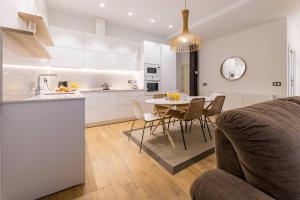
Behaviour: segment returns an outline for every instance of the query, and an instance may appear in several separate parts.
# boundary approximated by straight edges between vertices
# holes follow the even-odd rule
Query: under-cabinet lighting
[[[23,65],[19,65],[3,64],[3,67],[10,68],[23,69],[40,70],[59,71],[72,72],[76,72],[83,73],[81,72],[92,73],[96,73],[119,74],[135,74],[140,73],[140,71],[130,70],[132,71],[126,70],[117,70],[109,69],[111,70],[100,69],[82,68],[69,68],[57,67],[53,67],[48,65],[42,66],[33,66]]]

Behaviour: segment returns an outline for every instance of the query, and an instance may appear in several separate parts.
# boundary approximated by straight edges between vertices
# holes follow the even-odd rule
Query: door
[[[288,96],[295,96],[296,87],[295,83],[296,69],[296,51],[292,48],[289,45],[288,60]]]
[[[183,66],[182,64],[182,85],[183,93],[188,94],[189,96],[190,92],[190,68],[188,64],[184,64]]]

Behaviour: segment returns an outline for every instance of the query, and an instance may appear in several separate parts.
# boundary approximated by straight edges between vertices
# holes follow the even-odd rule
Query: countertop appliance
[[[144,65],[144,71],[145,77],[148,76],[154,77],[152,76],[160,77],[160,65],[156,64],[152,64],[146,63]]]
[[[105,82],[102,86],[101,84],[102,89],[105,90],[110,90],[110,86],[112,85],[109,85],[109,84]]]

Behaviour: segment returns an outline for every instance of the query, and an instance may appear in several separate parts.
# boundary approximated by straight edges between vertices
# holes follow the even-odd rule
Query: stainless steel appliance
[[[148,76],[154,77],[152,76],[160,77],[160,65],[155,64],[151,64],[145,63],[144,66],[145,77]]]
[[[146,92],[159,92],[160,90],[160,77],[156,77],[155,76],[151,77],[145,77],[145,88]]]
[[[102,90],[110,90],[110,86],[112,85],[109,85],[109,84],[105,82],[101,87],[102,87]]]

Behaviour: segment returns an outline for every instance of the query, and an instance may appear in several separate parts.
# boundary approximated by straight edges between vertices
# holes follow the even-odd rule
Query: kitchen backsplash
[[[41,67],[36,68],[34,67],[10,67],[4,67],[3,71],[4,75],[3,84],[3,93],[4,97],[25,96],[32,95],[37,85],[37,78],[39,74],[54,73],[58,75],[57,77],[48,77],[48,84],[50,89],[56,88],[58,81],[67,81],[70,83],[75,82],[79,84],[81,89],[96,88],[101,88],[101,86],[105,81],[111,85],[111,89],[130,89],[130,85],[128,84],[128,80],[137,80],[138,72],[103,72],[75,70],[70,70],[52,69],[48,67],[44,69]]]

